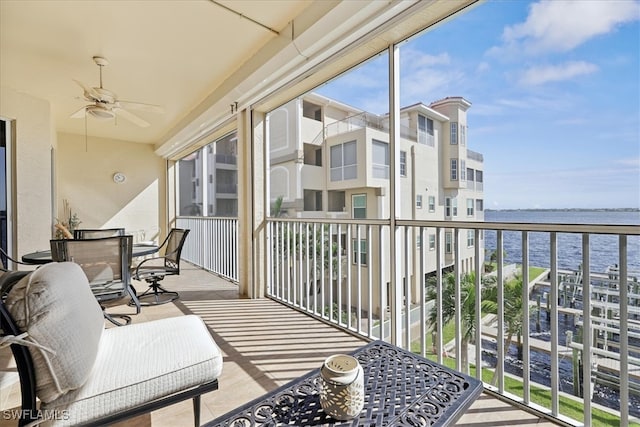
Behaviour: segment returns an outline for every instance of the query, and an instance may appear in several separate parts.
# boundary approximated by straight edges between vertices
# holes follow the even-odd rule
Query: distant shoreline
[[[485,212],[536,212],[540,211],[555,212],[640,212],[640,208],[514,208],[510,209],[485,209]]]

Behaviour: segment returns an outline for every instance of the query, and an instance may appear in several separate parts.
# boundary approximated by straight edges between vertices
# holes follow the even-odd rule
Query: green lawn
[[[559,405],[561,414],[568,417],[583,422],[583,405],[579,402],[561,395],[559,398]],[[592,408],[592,425],[596,427],[600,426],[605,427],[620,425],[620,418],[607,412],[598,409]],[[534,386],[530,386],[530,401],[546,408],[551,408],[551,391],[546,389]],[[519,397],[523,397],[523,383],[516,379],[509,377],[505,377],[505,390]],[[490,383],[493,376],[493,370],[483,368],[482,376],[483,382]],[[445,358],[442,363],[451,369],[455,369],[455,358]],[[473,364],[470,368],[470,375],[475,377],[476,370]],[[428,358],[435,361],[437,356],[429,353]],[[639,423],[629,423],[633,427],[640,427]]]

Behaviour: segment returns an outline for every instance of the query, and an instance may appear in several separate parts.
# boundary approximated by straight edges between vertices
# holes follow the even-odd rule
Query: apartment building
[[[236,217],[238,213],[238,179],[237,156],[237,133],[234,131],[196,151],[179,161],[178,198],[179,215],[190,216]]]
[[[389,120],[387,115],[376,115],[319,95],[312,93],[293,100],[271,112],[267,117],[270,160],[270,198],[272,203],[281,198],[280,215],[288,217],[302,218],[365,219],[388,219],[390,215],[390,181]],[[483,156],[468,148],[467,111],[472,104],[461,97],[448,97],[427,105],[420,103],[401,108],[401,114],[398,168],[400,196],[395,218],[409,220],[461,221],[483,221]],[[390,283],[390,259],[376,259],[378,244],[388,248],[388,236],[372,234],[370,247],[363,226],[336,229],[334,238],[345,253],[350,252],[351,273],[376,279],[380,277]],[[425,276],[436,272],[436,228],[425,228],[423,235],[399,236],[403,243],[406,238],[414,249],[408,252],[408,260],[396,259],[402,280],[409,276],[413,296],[418,295],[420,256],[424,257]],[[459,233],[457,249],[454,231],[445,229],[442,237],[444,241],[443,268],[452,267],[456,248],[459,252],[462,272],[472,271],[476,244],[480,244],[480,253],[484,254],[482,237],[477,243],[473,231]],[[369,262],[383,273],[368,275]],[[373,300],[377,299],[380,283],[373,283]],[[367,250],[372,252],[371,259],[367,259]],[[342,273],[347,275],[346,261]]]

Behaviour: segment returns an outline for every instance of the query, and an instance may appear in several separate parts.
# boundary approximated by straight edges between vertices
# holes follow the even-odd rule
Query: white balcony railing
[[[486,390],[567,425],[591,425],[605,413],[613,414],[620,426],[639,421],[640,401],[640,279],[633,271],[639,267],[640,229],[635,226],[609,225],[571,225],[428,221],[398,221],[392,236],[389,220],[274,219],[267,219],[267,296],[335,326],[369,338],[383,339],[484,379]],[[606,272],[591,269],[592,256],[605,250],[617,265]],[[186,243],[213,247],[229,244],[228,236],[203,235]],[[195,234],[211,231],[195,223],[211,221],[206,218],[180,218],[181,226],[199,227]],[[575,253],[581,263],[574,271],[563,266],[564,251]],[[485,274],[485,247],[495,251],[495,271]],[[530,266],[529,255],[543,251],[549,265]],[[510,264],[506,262],[505,236],[519,241],[515,249],[510,245]],[[575,420],[576,407],[583,419]],[[222,246],[214,251],[229,253]]]
[[[236,218],[196,217],[179,217],[176,221],[176,227],[191,230],[185,242],[182,253],[183,259],[234,282],[238,282],[238,222]]]

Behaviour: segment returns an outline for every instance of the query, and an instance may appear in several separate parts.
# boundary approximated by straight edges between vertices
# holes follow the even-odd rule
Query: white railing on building
[[[178,217],[176,221],[176,227],[191,230],[185,242],[182,254],[183,259],[225,278],[237,283],[238,279],[238,222],[236,218],[211,217]]]

